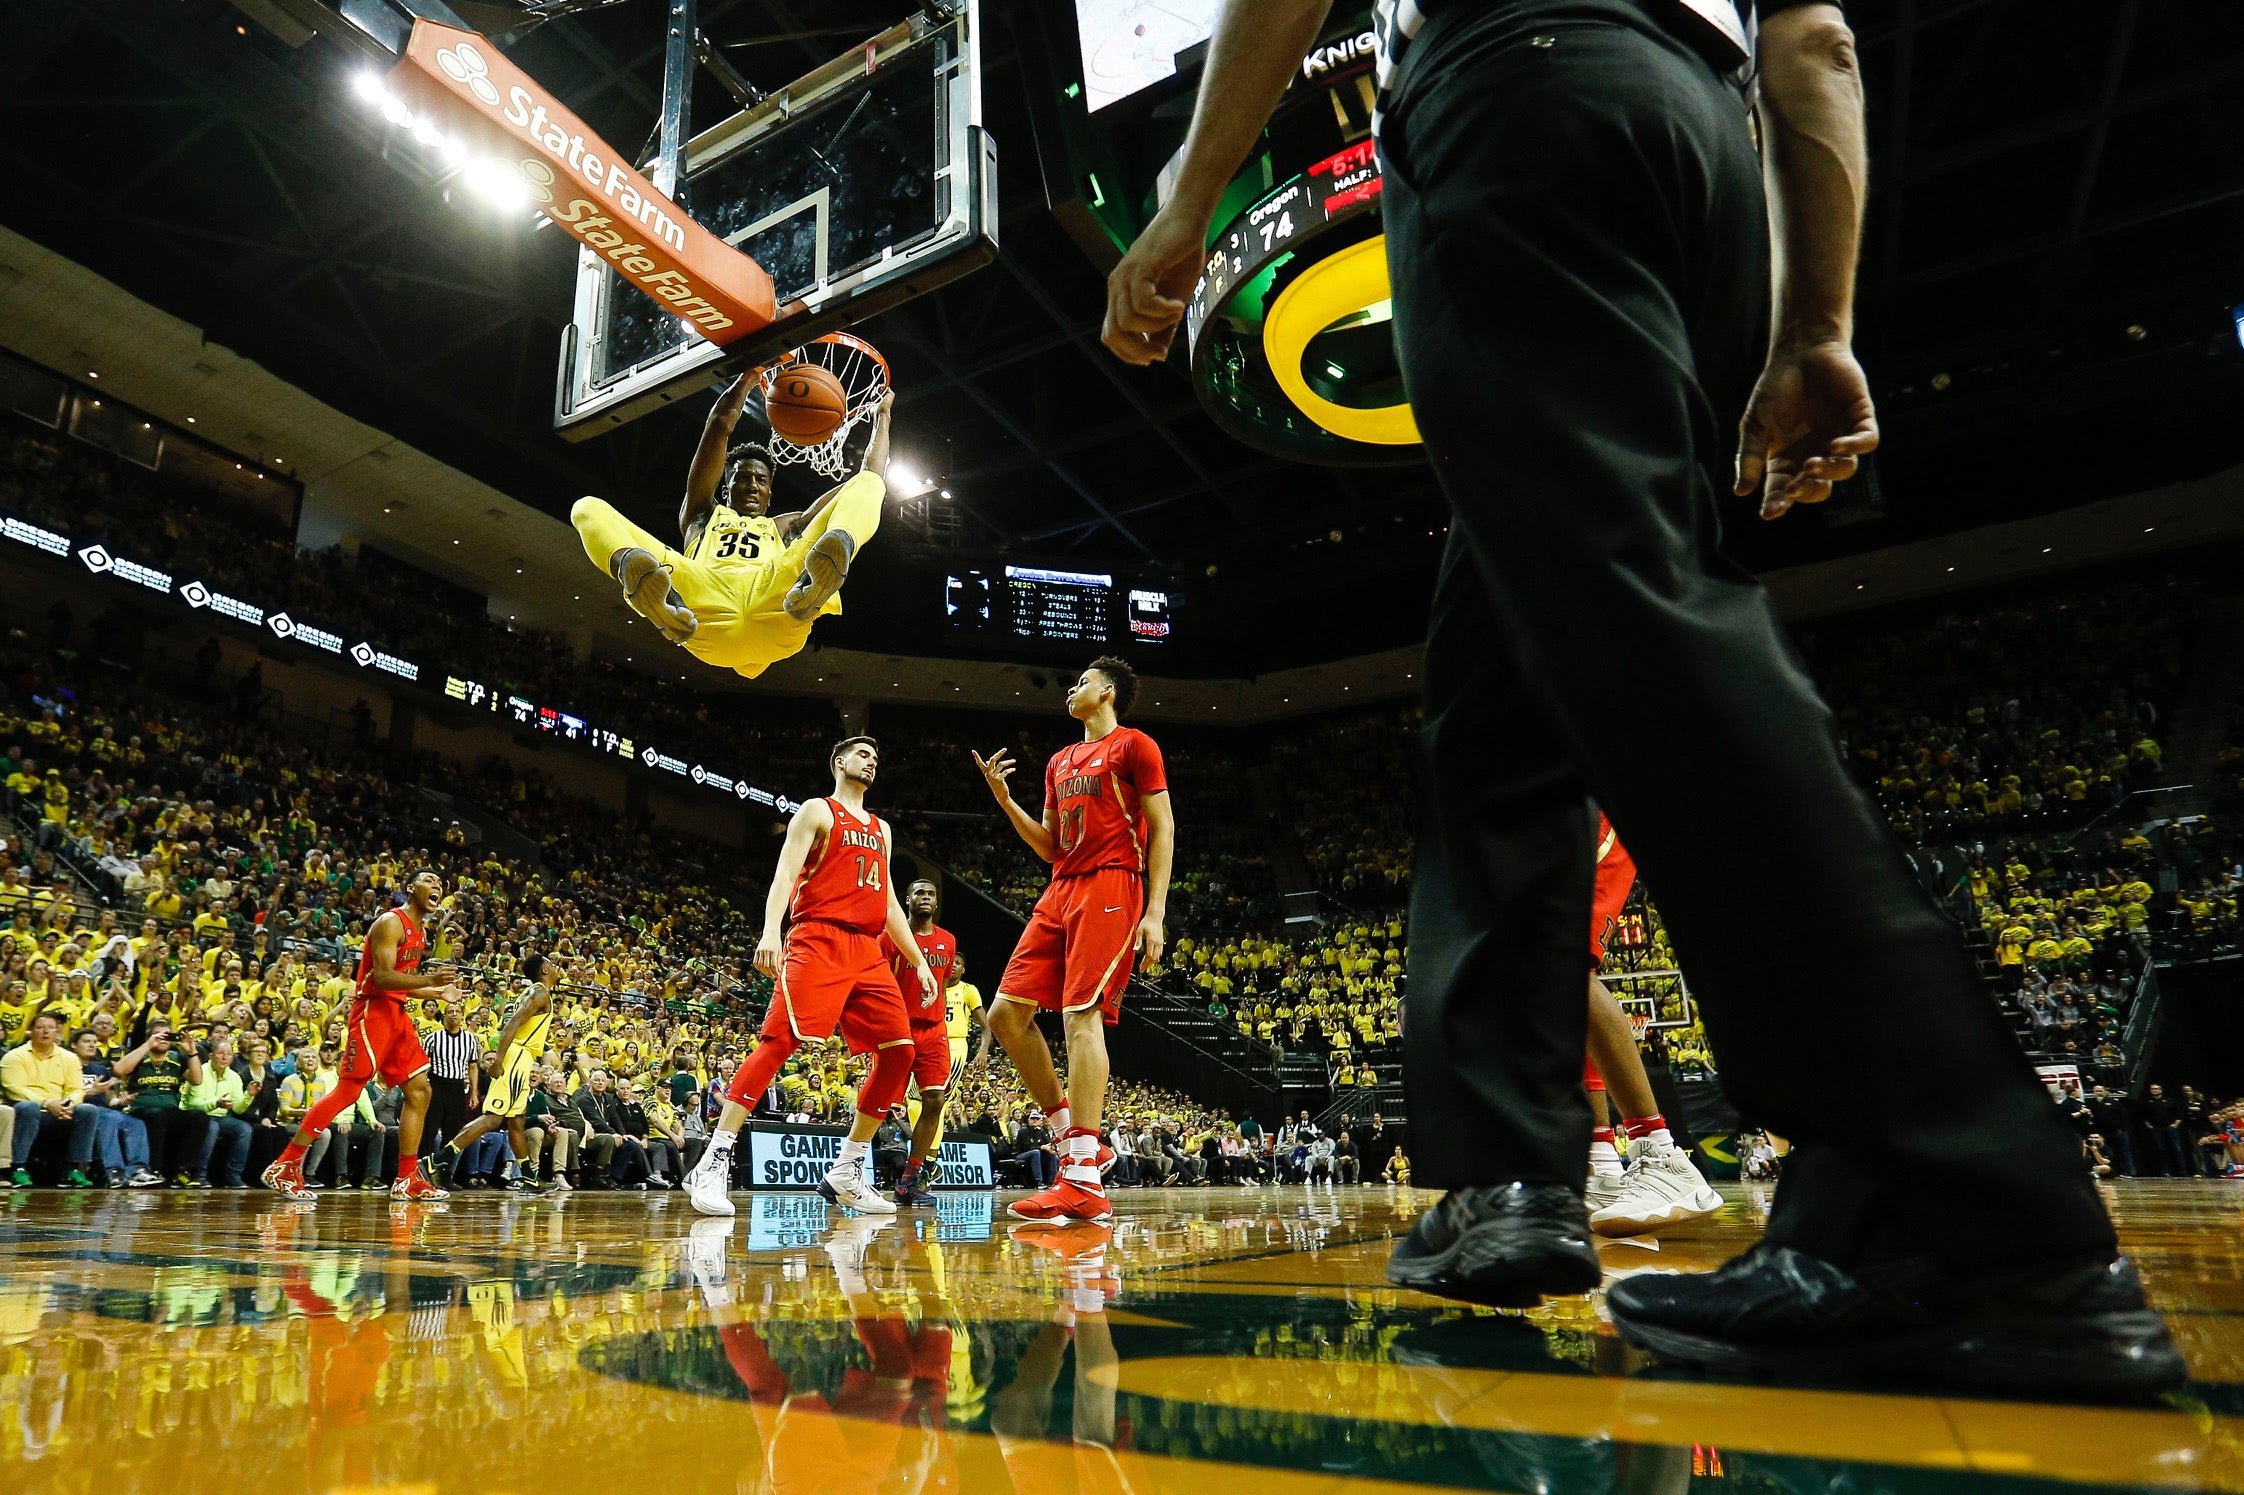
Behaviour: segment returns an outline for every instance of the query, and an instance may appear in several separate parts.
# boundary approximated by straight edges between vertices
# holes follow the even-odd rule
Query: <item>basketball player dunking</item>
[[[1136,698],[1137,678],[1126,661],[1104,656],[1084,670],[1068,694],[1068,711],[1084,725],[1084,739],[1056,753],[1046,768],[1042,820],[1033,819],[1013,801],[1007,783],[1016,766],[1003,751],[973,758],[999,805],[1027,846],[1052,865],[1052,876],[1005,971],[987,1020],[1063,1148],[1060,1175],[1054,1186],[1011,1205],[1020,1219],[1104,1221],[1112,1212],[1102,1184],[1102,1163],[1112,1156],[1099,1139],[1108,1069],[1103,1027],[1116,1023],[1135,955],[1155,964],[1162,953],[1174,827],[1162,755],[1150,736],[1119,723]],[[1070,1073],[1063,1096],[1049,1048],[1033,1022],[1038,1009],[1063,1013]]]
[[[430,918],[444,896],[443,880],[433,871],[422,871],[407,883],[404,905],[376,918],[361,956],[356,991],[347,1015],[348,1047],[338,1084],[310,1109],[288,1146],[262,1175],[264,1184],[292,1199],[313,1199],[302,1172],[305,1153],[343,1110],[355,1103],[369,1081],[379,1075],[387,1086],[402,1086],[406,1097],[398,1126],[399,1155],[393,1200],[440,1200],[449,1196],[422,1174],[418,1164],[419,1144],[431,1093],[427,1076],[429,1060],[405,1006],[408,994],[437,995],[451,988],[454,978],[448,965],[420,969]]]
[[[801,650],[817,617],[842,611],[838,595],[856,553],[878,528],[886,486],[892,394],[882,399],[858,474],[832,489],[810,510],[771,517],[772,465],[769,451],[753,442],[727,447],[756,379],[751,373],[735,381],[713,407],[689,472],[679,517],[683,550],[668,547],[599,498],[587,496],[573,506],[571,518],[591,561],[619,584],[628,604],[670,640],[706,662],[751,678]]]
[[[942,1117],[954,1066],[945,995],[922,1000],[907,996],[906,1005],[914,1044],[913,1077],[919,1089],[920,1111],[913,1128],[910,1156],[893,1194],[898,1205],[921,1205],[933,1202],[928,1190],[937,1174],[933,1161],[942,1137]],[[917,949],[946,995],[950,987],[956,958],[956,937],[936,924],[940,890],[933,880],[916,879],[906,891],[905,905]],[[910,958],[884,932],[881,943],[902,990],[909,991]]]
[[[879,749],[872,737],[853,736],[837,744],[829,755],[835,782],[830,796],[803,804],[791,821],[767,899],[763,932],[755,953],[756,966],[775,982],[758,1046],[740,1066],[727,1089],[727,1103],[703,1157],[686,1179],[690,1203],[703,1214],[734,1214],[727,1190],[735,1139],[751,1108],[801,1044],[825,1040],[839,1026],[851,1052],[873,1055],[847,1143],[818,1186],[827,1199],[861,1212],[893,1214],[897,1207],[874,1190],[865,1172],[872,1139],[886,1113],[902,1098],[916,1054],[904,999],[879,940],[882,933],[905,957],[918,983],[914,1001],[938,1002],[940,991],[889,883],[891,833],[886,823],[866,812],[864,795],[878,773]]]

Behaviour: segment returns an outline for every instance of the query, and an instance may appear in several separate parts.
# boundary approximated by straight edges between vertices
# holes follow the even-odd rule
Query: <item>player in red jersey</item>
[[[1016,766],[1003,751],[974,758],[996,800],[1028,847],[1052,865],[1052,876],[1002,977],[987,1020],[1063,1148],[1060,1176],[1054,1186],[1010,1206],[1019,1218],[1104,1220],[1112,1211],[1102,1187],[1100,1130],[1108,1066],[1103,1027],[1115,1023],[1136,955],[1152,965],[1162,954],[1174,828],[1162,755],[1150,736],[1120,724],[1137,697],[1136,673],[1120,658],[1101,657],[1084,670],[1068,694],[1068,710],[1084,727],[1084,739],[1055,753],[1046,768],[1041,822],[1014,803],[1007,783]],[[1067,1094],[1061,1092],[1049,1048],[1033,1022],[1038,1009],[1062,1012],[1070,1067]]]
[[[932,879],[920,878],[907,888],[904,902],[911,930],[919,952],[938,982],[938,995],[924,1000],[905,1000],[914,1046],[912,1075],[919,1089],[920,1112],[914,1124],[910,1156],[893,1194],[898,1205],[932,1204],[931,1186],[936,1170],[931,1164],[940,1146],[951,1060],[946,1009],[939,992],[948,989],[956,959],[956,938],[935,923],[939,907],[939,887]],[[909,990],[910,960],[884,932],[880,943],[902,990]]]
[[[878,773],[879,745],[866,735],[838,742],[829,756],[835,780],[831,796],[802,804],[791,821],[769,892],[755,964],[776,983],[758,1046],[733,1074],[724,1110],[703,1158],[687,1179],[689,1201],[703,1214],[732,1215],[727,1189],[735,1138],[750,1109],[801,1044],[825,1040],[838,1026],[851,1052],[872,1054],[873,1063],[858,1095],[856,1120],[839,1157],[820,1180],[820,1194],[853,1210],[894,1214],[896,1206],[873,1189],[866,1173],[871,1140],[889,1109],[901,1099],[912,1070],[914,1047],[905,999],[879,942],[884,931],[896,950],[905,951],[922,1001],[940,1004],[940,991],[889,883],[891,830],[865,809],[865,794]]]
[[[1584,1077],[1594,1121],[1586,1198],[1593,1230],[1612,1237],[1646,1233],[1713,1213],[1721,1200],[1673,1138],[1664,1121],[1625,1013],[1597,975],[1611,931],[1636,880],[1636,867],[1607,818],[1600,812],[1590,943],[1588,1051]],[[1623,1173],[1608,1101],[1618,1101],[1624,1134],[1630,1139],[1630,1161]]]
[[[404,1087],[405,1099],[398,1127],[399,1161],[391,1198],[401,1200],[439,1200],[448,1194],[424,1176],[418,1165],[420,1138],[431,1093],[428,1058],[405,1006],[407,995],[438,996],[451,989],[454,977],[448,965],[421,966],[429,917],[444,895],[444,882],[435,871],[422,871],[408,881],[404,904],[375,919],[360,961],[356,991],[347,1014],[348,1046],[337,1085],[310,1109],[291,1142],[262,1176],[266,1185],[295,1200],[312,1198],[301,1171],[304,1154],[340,1113],[355,1103],[367,1083],[379,1074],[385,1085]]]

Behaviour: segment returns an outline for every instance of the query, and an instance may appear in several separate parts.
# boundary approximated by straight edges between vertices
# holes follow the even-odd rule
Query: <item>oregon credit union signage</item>
[[[530,195],[550,217],[630,283],[712,343],[725,344],[770,325],[776,313],[771,278],[756,262],[698,224],[484,37],[418,18],[403,62],[386,81],[395,93],[519,169]]]

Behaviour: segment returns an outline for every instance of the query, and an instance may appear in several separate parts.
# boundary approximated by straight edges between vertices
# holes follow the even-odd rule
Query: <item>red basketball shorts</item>
[[[1076,877],[1054,878],[1040,898],[999,983],[997,998],[1031,1004],[1048,1011],[1075,1012],[1099,1006],[1106,1026],[1117,1023],[1122,997],[1133,968],[1135,933],[1143,912],[1143,882],[1135,872],[1113,867]]]
[[[396,1086],[429,1068],[429,1059],[404,1004],[388,1000],[359,998],[352,1002],[347,1019],[347,1048],[341,1071],[345,1080],[363,1083],[378,1075],[385,1086]]]
[[[903,998],[875,936],[824,921],[808,920],[792,925],[786,935],[775,991],[762,1030],[766,1037],[791,1036],[804,1043],[826,1039],[839,1029],[851,1053],[862,1053],[911,1040]]]
[[[942,1023],[930,1026],[912,1025],[911,1033],[915,1051],[911,1074],[923,1092],[948,1087],[952,1062],[947,1027]]]
[[[1596,868],[1589,947],[1590,964],[1593,971],[1602,962],[1609,933],[1624,907],[1629,893],[1636,879],[1636,866],[1625,849],[1617,841]]]

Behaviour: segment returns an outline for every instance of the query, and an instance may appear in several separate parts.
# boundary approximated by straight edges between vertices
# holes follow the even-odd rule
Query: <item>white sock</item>
[[[1056,1110],[1045,1113],[1044,1118],[1048,1130],[1055,1139],[1062,1136],[1072,1125],[1069,1105],[1064,1104]]]
[[[734,1147],[738,1130],[727,1130],[720,1128],[711,1133],[707,1151],[729,1153]]]
[[[837,1166],[862,1168],[870,1153],[870,1141],[845,1140],[842,1146]]]
[[[1598,1140],[1592,1142],[1589,1152],[1591,1171],[1598,1176],[1618,1176],[1625,1172],[1615,1144],[1609,1141]]]
[[[1103,1183],[1096,1162],[1096,1156],[1099,1140],[1096,1136],[1084,1134],[1069,1137],[1063,1145],[1063,1157],[1059,1175],[1061,1179],[1073,1182],[1086,1189],[1103,1192]]]

